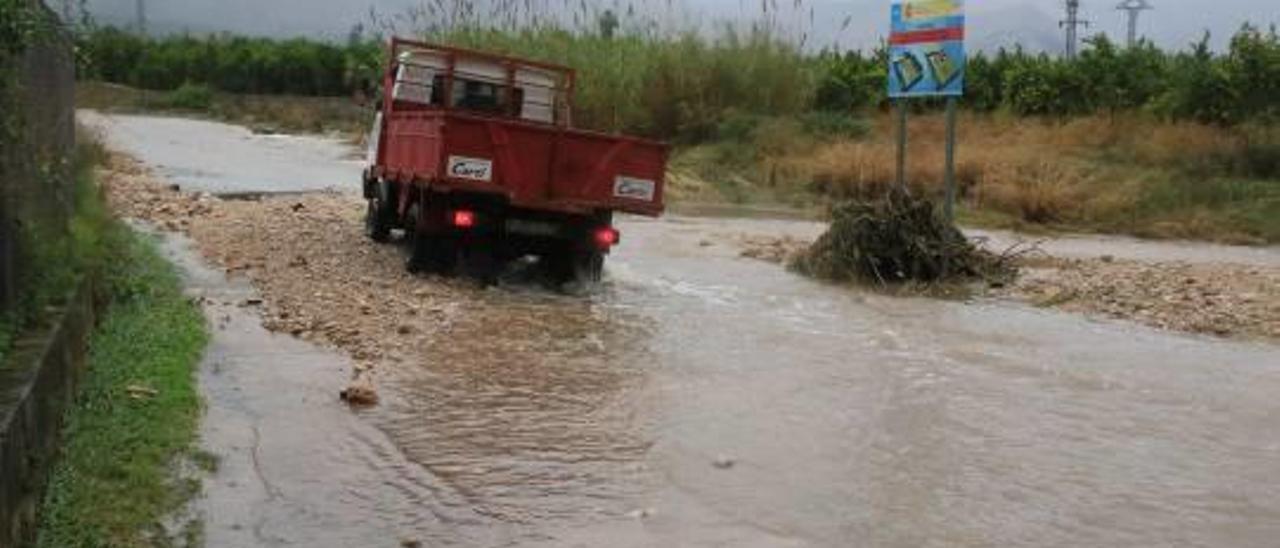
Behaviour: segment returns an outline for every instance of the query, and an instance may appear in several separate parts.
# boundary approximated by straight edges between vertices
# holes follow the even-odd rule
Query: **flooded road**
[[[257,506],[239,506],[225,489],[209,489],[209,546],[396,546],[408,538],[429,546],[833,546],[1275,546],[1280,524],[1280,347],[1177,334],[1000,302],[958,302],[888,297],[806,281],[770,264],[740,258],[727,236],[810,230],[805,223],[674,217],[662,220],[623,219],[624,243],[609,263],[605,286],[587,298],[557,295],[518,280],[492,290],[459,289],[416,354],[380,369],[381,406],[350,413],[314,383],[338,375],[329,359],[260,357],[264,345],[252,346],[240,369],[254,390],[206,383],[207,429],[245,433],[225,409],[250,409],[249,417],[276,425],[259,437],[272,448],[248,453],[256,466],[226,466],[211,482],[242,485],[236,474],[269,487]],[[245,440],[210,434],[205,441],[212,451],[235,456]],[[355,239],[360,230],[354,212],[350,225],[333,227]],[[395,268],[387,262],[353,262],[350,268]],[[290,348],[287,338],[265,346]]]
[[[122,115],[107,115],[82,110],[77,113],[77,121],[101,133],[107,146],[145,160],[159,175],[189,191],[217,194],[256,192],[293,192],[343,188],[356,189],[363,167],[351,146],[336,138],[257,134],[244,127],[208,121],[169,117]]]
[[[351,367],[350,360],[339,353],[263,329],[255,310],[241,305],[259,294],[243,280],[227,279],[220,270],[205,266],[186,238],[170,235],[163,241],[162,252],[183,271],[187,293],[202,300],[212,336],[197,378],[206,403],[200,433],[202,447],[217,456],[216,472],[204,482],[203,497],[193,507],[203,524],[206,547],[290,546],[396,546],[398,536],[419,529],[441,530],[440,523],[422,509],[427,500],[418,496],[424,473],[403,458],[387,436],[342,405],[335,405],[333,388],[344,382]]]

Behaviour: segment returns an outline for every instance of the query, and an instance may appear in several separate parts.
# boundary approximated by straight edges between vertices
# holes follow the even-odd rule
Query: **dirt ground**
[[[999,294],[1024,300],[1040,306],[1131,320],[1160,328],[1230,337],[1261,338],[1280,338],[1280,269],[1230,264],[1194,264],[1182,262],[1142,262],[1105,257],[1091,260],[1045,258],[1024,260],[1021,279]]]
[[[102,174],[108,196],[117,212],[191,235],[207,258],[231,272],[245,275],[264,293],[265,303],[241,303],[261,307],[267,328],[336,346],[350,353],[364,369],[405,358],[443,325],[448,329],[451,305],[461,293],[478,291],[466,281],[444,280],[424,285],[399,267],[404,255],[394,246],[369,245],[361,230],[359,196],[325,193],[247,200],[225,200],[207,195],[186,193],[158,181],[136,161],[116,154]],[[1129,320],[1160,328],[1228,337],[1280,339],[1280,269],[1228,264],[1194,264],[1171,262],[1141,262],[1107,257],[1085,260],[1032,256],[1022,261],[1022,275],[1009,287],[990,289],[987,297],[1013,300],[1097,316]],[[742,236],[737,241],[742,256],[780,264],[808,243],[800,239]],[[352,264],[376,264],[380,268],[351,268]],[[374,272],[395,272],[394,277],[368,275]]]
[[[404,358],[408,349],[419,347],[430,332],[425,327],[447,324],[450,304],[462,292],[478,290],[466,282],[447,280],[430,284],[419,283],[399,266],[404,259],[396,247],[371,245],[362,234],[360,197],[327,192],[256,200],[226,200],[204,194],[189,194],[159,181],[135,160],[115,154],[100,176],[113,209],[124,216],[149,221],[164,229],[186,233],[194,239],[204,257],[230,273],[245,275],[262,292],[265,302],[246,302],[239,305],[260,308],[266,327],[311,341],[335,345],[351,354],[361,369]],[[360,264],[380,264],[384,268],[352,268]],[[374,272],[397,272],[394,277],[370,275]]]
[[[1019,260],[1020,276],[1010,286],[985,289],[985,295],[991,298],[1018,300],[1041,307],[1052,307],[1083,314],[1133,321],[1158,328],[1227,337],[1280,339],[1280,269],[1224,263],[1196,264],[1181,262],[1144,262],[1104,256],[1093,259],[1070,259],[1030,253]],[[782,264],[807,246],[809,242],[792,237],[779,238],[747,236],[738,239],[742,256]]]
[[[1280,516],[1275,429],[1280,383],[1273,345],[1151,332],[1123,323],[1097,323],[995,299],[976,306],[919,298],[895,298],[811,283],[767,263],[739,259],[750,235],[792,235],[791,242],[761,240],[759,257],[777,262],[822,228],[814,222],[674,216],[660,222],[627,218],[625,248],[611,261],[610,283],[592,298],[565,297],[517,283],[484,291],[465,281],[408,276],[402,247],[371,244],[363,235],[359,195],[313,193],[240,201],[178,192],[122,157],[101,177],[120,213],[185,233],[183,264],[199,263],[187,251],[198,248],[208,266],[234,272],[236,288],[251,280],[255,292],[200,292],[218,333],[231,335],[255,321],[351,355],[381,391],[381,406],[353,414],[336,400],[350,370],[289,337],[260,337],[254,347],[230,346],[202,371],[210,411],[207,443],[230,453],[213,481],[248,495],[248,504],[215,506],[207,529],[236,541],[214,545],[409,545],[399,539],[421,539],[423,545],[644,546],[843,545],[851,535],[884,545],[929,545],[964,539],[995,545],[1071,544],[1084,537],[1097,545],[1268,545]],[[1099,273],[1045,260],[1023,279],[1066,284]],[[993,298],[1067,307],[1093,301],[1083,288],[1073,299],[1020,296],[1011,288]],[[177,174],[191,166],[159,156],[148,163]],[[1216,271],[1177,273],[1217,285]],[[212,132],[205,146],[212,154],[226,148]],[[959,506],[934,495],[944,491],[967,502]],[[283,147],[290,164],[309,161]],[[1237,296],[1235,286],[1209,285]],[[217,277],[203,268],[194,280]]]

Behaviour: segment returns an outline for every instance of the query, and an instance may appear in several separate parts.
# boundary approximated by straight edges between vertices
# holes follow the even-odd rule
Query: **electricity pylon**
[[[1148,0],[1124,0],[1118,5],[1116,9],[1122,11],[1126,11],[1128,15],[1128,28],[1127,41],[1128,47],[1132,48],[1137,44],[1138,38],[1138,27],[1139,17],[1142,11],[1155,9]]]
[[[1080,0],[1066,0],[1067,19],[1060,21],[1060,28],[1065,28],[1066,32],[1066,43],[1065,54],[1068,59],[1072,59],[1076,57],[1078,41],[1078,29],[1081,27],[1088,27],[1090,23],[1080,19],[1078,15],[1080,4]]]

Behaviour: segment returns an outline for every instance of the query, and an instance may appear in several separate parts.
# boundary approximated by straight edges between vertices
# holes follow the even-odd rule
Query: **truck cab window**
[[[501,99],[501,85],[472,80],[458,78],[454,80],[453,107],[484,113],[500,114],[504,112]]]

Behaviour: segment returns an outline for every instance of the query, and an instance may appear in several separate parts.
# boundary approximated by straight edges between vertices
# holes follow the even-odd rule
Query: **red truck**
[[[573,129],[570,118],[575,87],[575,71],[557,65],[396,38],[392,40],[380,106],[370,138],[369,165],[364,174],[363,191],[367,200],[366,233],[375,242],[389,242],[392,230],[402,229],[411,248],[408,267],[412,272],[463,273],[492,283],[505,263],[524,256],[538,256],[560,281],[600,279],[604,258],[622,238],[612,221],[615,211],[655,217],[663,212],[664,177],[670,147],[652,140]]]

